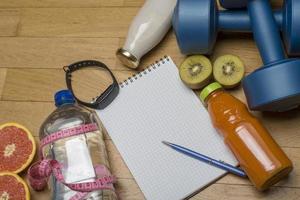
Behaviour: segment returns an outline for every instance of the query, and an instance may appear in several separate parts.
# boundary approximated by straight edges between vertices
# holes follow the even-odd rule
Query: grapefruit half
[[[16,174],[15,174],[8,172],[3,172],[5,173],[0,173],[0,199],[9,200],[30,200],[30,195],[29,190],[27,185],[22,178],[21,178]]]
[[[36,145],[33,137],[29,130],[23,126],[16,123],[7,123],[0,126],[0,172],[7,172],[18,173],[25,169],[32,161],[34,157],[36,150]]]

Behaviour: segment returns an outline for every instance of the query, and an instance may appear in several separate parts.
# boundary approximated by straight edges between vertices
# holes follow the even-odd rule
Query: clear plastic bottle
[[[103,132],[98,119],[94,112],[76,104],[72,93],[68,90],[63,90],[55,93],[55,102],[57,109],[45,120],[40,129],[40,140],[54,133],[56,133],[62,130],[66,130],[84,125],[93,124],[97,124],[98,129],[90,132],[60,139],[43,148],[42,152],[44,158],[57,160],[62,165],[62,172],[66,183],[75,183],[90,182],[95,180],[95,178],[101,178],[95,167],[96,166],[100,166],[105,169],[105,173],[109,173],[110,169],[107,154],[103,137]],[[58,181],[52,176],[50,179],[50,186],[52,190],[52,199],[57,200],[67,200],[74,196],[77,192],[70,189],[66,186]],[[83,199],[104,200],[111,200],[118,199],[112,185],[112,189],[99,190],[90,192]]]

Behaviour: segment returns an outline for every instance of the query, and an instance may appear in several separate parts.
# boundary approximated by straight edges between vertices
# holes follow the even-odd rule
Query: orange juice
[[[221,85],[217,83],[213,83],[203,89],[200,95],[201,100],[206,104],[213,124],[217,131],[224,137],[224,141],[235,155],[241,167],[247,174],[249,178],[258,190],[264,190],[276,183],[290,173],[293,167],[290,160],[271,136],[268,131],[257,118],[254,117],[248,110],[245,104],[222,89]]]

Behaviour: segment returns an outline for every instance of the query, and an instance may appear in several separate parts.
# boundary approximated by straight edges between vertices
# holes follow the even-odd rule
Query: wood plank
[[[2,97],[2,93],[6,78],[6,75],[7,69],[0,69],[0,101]]]
[[[7,47],[0,50],[0,58],[2,61],[0,67],[15,68],[61,68],[61,66],[80,60],[89,59],[94,59],[99,60],[107,64],[112,69],[128,69],[119,62],[115,56],[116,49],[124,43],[124,39],[119,40],[115,38],[21,38],[9,38],[5,37],[0,39],[0,45]],[[260,57],[254,42],[250,34],[242,34],[234,36],[227,34],[219,36],[219,41],[216,45],[215,50],[211,58],[212,62],[219,56],[230,53],[239,56],[245,64],[247,73],[262,65]],[[184,59],[186,57],[180,53],[174,33],[170,31],[161,43],[142,58],[139,70],[166,55],[171,56],[175,63],[179,66]],[[243,48],[239,47],[242,42],[244,44]],[[27,48],[21,48],[25,46]]]
[[[119,39],[115,38],[31,38],[9,37],[0,37],[0,46],[5,47],[0,49],[0,61],[1,59],[0,67],[13,68],[62,68],[62,66],[67,65],[80,60],[94,59],[99,60],[107,64],[112,69],[116,68],[115,53],[119,43]],[[120,70],[123,66],[119,66]]]
[[[123,4],[123,0],[84,0],[86,1],[78,0],[42,0],[44,1],[38,0],[20,0],[16,1],[6,0],[1,0],[0,3],[0,8],[65,8],[63,7],[70,8],[85,8],[115,6],[122,6]]]
[[[53,101],[53,96],[56,91],[60,89],[66,88],[64,78],[64,71],[61,69],[50,70],[32,69],[25,70],[19,69],[9,69],[7,72],[7,77],[5,87],[4,85],[2,100],[14,100],[31,101],[35,101],[34,99],[41,101]]]
[[[136,15],[138,8],[110,8],[36,8],[28,8],[22,9],[22,21],[18,36],[30,36],[39,37],[37,36],[50,37],[56,36],[65,37],[125,37],[127,33],[127,29],[133,17]]]
[[[115,54],[117,48],[123,45],[125,39],[109,38],[26,38],[22,37],[12,38],[3,37],[5,38],[0,38],[0,45],[7,47],[0,50],[0,58],[2,61],[0,67],[15,68],[60,68],[64,65],[80,60],[87,59],[94,59],[99,60],[107,64],[112,69],[128,69],[116,59]],[[245,64],[247,73],[262,65],[260,57],[254,42],[250,34],[242,34],[234,36],[227,34],[220,36],[215,49],[214,54],[210,57],[213,62],[218,56],[230,53],[239,56]],[[139,70],[159,59],[165,55],[171,56],[175,63],[179,66],[184,59],[186,57],[180,53],[174,33],[170,31],[161,43],[142,58]],[[243,48],[239,47],[242,42],[244,44]],[[26,46],[26,49],[21,47]]]
[[[123,6],[124,2],[124,0],[100,0],[100,7],[104,7],[108,6],[106,7],[113,6]]]
[[[123,8],[125,7],[116,8],[110,7],[112,8],[34,8],[28,8],[22,9],[22,20],[20,29],[18,33],[21,36],[45,36],[84,37],[125,37],[127,33],[127,30],[133,18],[138,13],[138,8],[132,7]]]
[[[255,199],[264,200],[276,200],[291,199],[295,200],[299,198],[300,194],[300,189],[289,188],[273,187],[269,190],[266,192],[258,192],[255,188],[251,186],[233,185],[214,184],[198,194],[192,198],[190,199],[193,200],[214,200],[218,199],[227,200],[251,200]]]
[[[0,36],[16,36],[17,34],[18,28],[20,21],[20,13],[19,9],[0,9]]]
[[[124,6],[136,6],[140,7],[144,4],[145,0],[124,0]]]
[[[28,128],[34,136],[38,137],[39,133],[39,129],[41,125],[46,118],[55,108],[54,104],[53,103],[49,103],[43,102],[45,103],[33,102],[12,102],[0,101],[0,124],[2,124],[8,122],[16,122],[21,124]]]
[[[66,88],[65,79],[65,72],[61,69],[8,69],[6,83],[3,90],[3,100],[31,101],[52,101],[54,93],[58,90]],[[85,88],[89,88],[89,90],[80,90],[81,94],[85,94],[89,95],[92,90],[95,89],[98,91],[98,87],[102,88],[101,87],[101,82],[108,81],[110,77],[99,72],[99,76],[82,76],[81,83],[84,84]],[[134,73],[133,71],[115,71],[114,73],[118,81],[124,80]],[[95,82],[100,84],[91,84]]]
[[[95,7],[100,6],[100,2],[103,0],[87,0],[83,1],[79,0],[34,0],[21,0],[15,1],[5,0],[1,0],[0,4],[0,8],[15,8],[38,7],[36,8],[43,7]]]

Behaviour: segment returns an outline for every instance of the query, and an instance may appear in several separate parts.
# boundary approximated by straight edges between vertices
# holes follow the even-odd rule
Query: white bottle
[[[149,51],[159,43],[165,35],[171,26],[171,21],[173,13],[174,8],[176,4],[177,0],[147,0],[137,15],[133,20],[128,32],[127,37],[125,44],[123,48],[118,49],[117,56],[122,63],[127,66],[131,68],[137,68],[139,64],[141,57]]]

